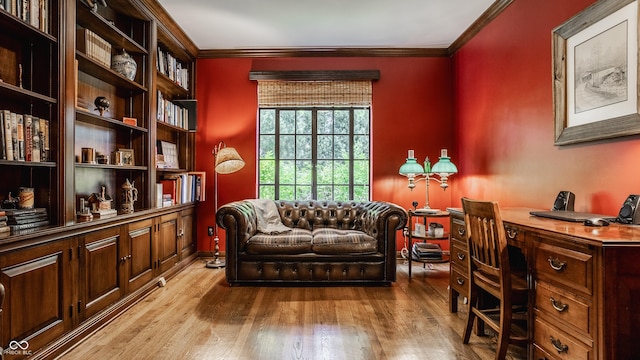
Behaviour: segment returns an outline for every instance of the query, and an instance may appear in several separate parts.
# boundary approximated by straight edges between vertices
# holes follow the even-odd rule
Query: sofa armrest
[[[378,248],[387,256],[391,256],[395,258],[396,248],[396,236],[397,230],[403,229],[407,221],[408,216],[406,211],[397,205],[389,202],[375,201],[371,201],[362,203],[361,208],[362,209],[361,220],[359,226],[361,230],[378,240]]]
[[[246,242],[257,232],[257,219],[254,207],[249,201],[237,201],[221,206],[218,210],[216,216],[216,221],[218,225],[225,230],[225,256],[227,277],[231,279],[235,279],[237,274],[235,267],[238,253],[244,251]]]

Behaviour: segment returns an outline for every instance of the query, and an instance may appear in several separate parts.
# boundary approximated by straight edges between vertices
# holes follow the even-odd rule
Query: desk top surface
[[[531,215],[530,211],[538,211],[541,209],[523,208],[500,208],[501,214],[504,223],[527,227],[534,229],[552,232],[558,234],[577,237],[585,241],[599,246],[620,245],[626,244],[636,246],[640,246],[640,225],[632,225],[612,223],[608,226],[597,227],[585,226],[583,223],[558,220]],[[462,208],[449,208],[448,211],[454,215],[463,216]]]

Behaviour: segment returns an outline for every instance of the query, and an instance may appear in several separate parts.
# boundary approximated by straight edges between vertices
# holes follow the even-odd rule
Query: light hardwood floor
[[[495,338],[491,336],[479,337],[472,335],[469,345],[462,345],[461,336],[466,316],[466,306],[461,303],[457,315],[448,312],[448,264],[436,264],[433,269],[424,269],[420,263],[412,266],[413,278],[408,282],[407,265],[403,260],[398,260],[398,280],[391,287],[229,287],[225,280],[224,269],[209,269],[204,267],[205,259],[199,259],[118,318],[95,333],[66,354],[61,359],[307,359],[439,359],[494,359]],[[507,359],[526,359],[525,351],[511,345]]]

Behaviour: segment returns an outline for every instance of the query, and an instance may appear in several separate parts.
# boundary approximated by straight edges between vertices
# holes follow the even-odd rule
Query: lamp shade
[[[244,167],[245,163],[235,148],[231,147],[221,147],[218,151],[215,157],[215,171],[220,174],[229,174],[238,171]]]
[[[436,164],[434,164],[431,170],[431,173],[434,173],[448,176],[454,174],[458,173],[457,167],[450,161],[450,157],[447,156],[447,150],[442,148],[441,152],[441,156]]]
[[[413,150],[409,150],[409,153],[405,163],[400,167],[399,172],[401,175],[408,176],[413,176],[419,174],[423,174],[424,170],[422,166],[417,162],[415,157],[413,157]]]

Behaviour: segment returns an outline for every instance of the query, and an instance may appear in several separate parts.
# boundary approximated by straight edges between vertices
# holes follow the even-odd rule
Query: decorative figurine
[[[110,106],[110,102],[107,98],[103,96],[100,96],[95,99],[94,103],[96,107],[95,111],[96,110],[98,110],[100,114],[100,116],[103,116],[104,111],[108,110]]]
[[[120,213],[125,214],[134,212],[134,202],[137,201],[138,192],[136,188],[134,187],[134,183],[129,182],[128,177],[121,187],[122,189],[122,202],[120,208]]]
[[[4,209],[17,209],[19,201],[19,197],[13,197],[9,191],[9,193],[7,199],[3,200],[2,203],[1,207]]]
[[[88,198],[89,206],[94,217],[95,218],[106,218],[118,215],[116,209],[112,209],[112,199],[106,192],[106,186],[102,185],[100,193],[94,193]]]
[[[86,206],[86,203],[84,198],[80,198],[80,205],[79,210],[77,213],[77,218],[78,222],[85,222],[93,220],[93,216],[90,211],[89,207]]]
[[[133,58],[123,49],[121,53],[112,56],[111,67],[114,71],[124,76],[128,79],[132,81],[134,80],[136,75],[137,69],[137,64]]]

